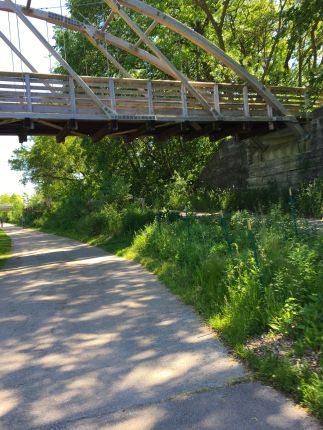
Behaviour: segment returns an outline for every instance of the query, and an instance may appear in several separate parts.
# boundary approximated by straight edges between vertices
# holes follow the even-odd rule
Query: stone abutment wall
[[[233,139],[222,142],[219,149],[210,161],[200,176],[199,183],[215,188],[225,188],[234,187],[242,189],[249,188],[265,188],[274,183],[280,188],[296,185],[323,175],[323,106],[313,112],[312,119],[306,127],[308,137],[305,141],[299,142],[288,128],[272,132],[265,135],[241,141]]]

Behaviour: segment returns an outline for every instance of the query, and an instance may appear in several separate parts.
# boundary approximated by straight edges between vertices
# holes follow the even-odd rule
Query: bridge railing
[[[18,117],[95,119],[106,118],[101,110],[89,97],[82,88],[77,85],[72,78],[64,75],[0,72],[0,118]],[[198,121],[209,121],[214,118],[195,98],[190,95],[180,82],[167,80],[163,81],[154,80],[106,78],[96,77],[83,77],[84,80],[102,102],[115,111],[121,119],[142,119],[154,117],[158,120],[177,121],[187,120]],[[222,115],[224,120],[231,120],[240,119],[254,121],[268,119],[277,119],[276,114],[256,92],[244,85],[221,83],[212,83],[192,82],[193,86],[200,92],[212,108]],[[272,92],[293,115],[300,117],[306,113],[308,104],[305,88],[271,87]],[[323,95],[315,102],[318,107],[323,101]]]

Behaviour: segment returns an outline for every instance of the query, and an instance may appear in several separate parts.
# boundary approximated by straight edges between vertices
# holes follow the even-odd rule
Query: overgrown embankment
[[[3,267],[7,259],[9,258],[11,250],[11,241],[10,239],[2,229],[0,229],[0,268]]]
[[[323,237],[300,224],[296,235],[292,221],[288,215],[284,215],[273,209],[267,216],[252,216],[246,212],[235,212],[230,219],[211,218],[207,219],[193,218],[171,222],[154,222],[135,237],[133,244],[123,254],[130,258],[135,258],[157,274],[170,289],[187,303],[191,304],[224,339],[256,372],[260,378],[289,393],[323,419],[323,389],[321,365],[321,355],[323,324],[322,316],[323,294]]]

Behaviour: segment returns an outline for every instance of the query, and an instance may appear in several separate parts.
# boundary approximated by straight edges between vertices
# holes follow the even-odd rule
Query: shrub
[[[122,226],[123,232],[128,233],[133,233],[143,228],[144,226],[153,222],[155,217],[155,212],[150,209],[142,209],[134,206],[130,206],[122,211]]]
[[[173,177],[173,181],[168,184],[166,189],[166,193],[165,202],[167,208],[174,209],[179,209],[181,210],[189,206],[190,200],[190,187],[188,181],[182,177],[176,172]]]
[[[323,216],[323,178],[318,178],[313,181],[309,183],[302,185],[298,191],[296,197],[297,207],[301,215],[309,217],[319,218]]]
[[[276,205],[267,216],[250,215],[247,211],[236,211],[227,221],[228,235],[231,242],[232,254],[230,255],[223,231],[218,218],[211,217],[204,219],[182,219],[168,223],[165,218],[160,225],[156,222],[147,227],[135,237],[132,253],[140,258],[158,261],[163,267],[164,278],[173,288],[206,317],[211,319],[213,326],[220,330],[233,344],[242,342],[250,336],[271,330],[292,336],[300,340],[300,345],[313,349],[317,348],[321,339],[319,335],[321,328],[319,308],[321,303],[317,297],[322,297],[323,278],[321,242],[319,236],[308,236],[304,233],[295,236],[290,216],[282,213]],[[255,262],[254,249],[247,226],[250,219],[259,261]]]

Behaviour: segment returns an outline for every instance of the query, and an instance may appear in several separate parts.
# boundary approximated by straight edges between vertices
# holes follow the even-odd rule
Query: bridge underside
[[[277,121],[270,123],[264,121],[250,122],[233,121],[195,122],[186,121],[182,122],[164,122],[152,120],[146,121],[124,121],[114,120],[110,121],[94,120],[50,120],[25,118],[23,119],[9,119],[0,121],[0,134],[6,136],[18,136],[21,143],[27,140],[27,136],[55,136],[58,142],[63,142],[67,136],[71,136],[90,137],[95,143],[106,136],[115,137],[121,137],[132,140],[138,137],[148,136],[152,136],[161,141],[172,136],[182,136],[184,139],[191,140],[198,137],[205,136],[215,139],[220,139],[225,137],[234,135],[240,138],[245,138],[257,135],[265,134],[273,130],[284,128],[287,125],[282,121]]]

